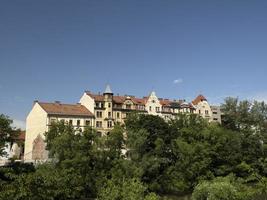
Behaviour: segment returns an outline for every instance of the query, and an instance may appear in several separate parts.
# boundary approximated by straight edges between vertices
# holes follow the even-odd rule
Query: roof
[[[147,97],[139,98],[137,98],[135,97],[130,99],[136,104],[141,105],[145,105],[147,101]]]
[[[142,105],[146,105],[145,104],[147,100],[147,97],[142,98],[138,98],[131,96],[122,96],[116,95],[118,96],[113,96],[113,102],[118,104],[122,104],[128,99],[132,101],[133,101],[134,104]],[[92,94],[91,92],[87,91],[86,90],[86,94],[92,98],[96,101],[104,101],[104,95],[96,94]]]
[[[113,96],[113,102],[117,104],[122,104],[127,100],[131,100],[134,104],[139,105],[145,105],[148,99],[148,97],[139,98],[132,96],[126,96],[128,95],[123,96],[115,95],[117,96]],[[171,107],[192,107],[192,105],[188,103],[188,104],[185,105],[185,100],[174,100],[172,101],[168,99],[159,98],[159,101],[162,106]],[[96,94],[92,94],[91,92],[87,91],[86,90],[86,94],[92,98],[96,101],[100,101],[103,102],[104,100],[104,95]]]
[[[172,101],[171,101],[168,99],[161,99],[160,102],[161,105],[164,106],[170,106]]]
[[[81,116],[94,117],[94,115],[84,106],[80,104],[70,104],[52,103],[48,103],[38,102],[38,104],[49,114],[60,115],[64,115]]]
[[[109,94],[113,94],[111,90],[110,85],[107,85],[104,93]]]
[[[192,102],[193,105],[197,105],[199,102],[203,101],[207,101],[207,99],[202,95],[198,95]]]
[[[113,96],[113,101],[118,104],[123,104],[126,99],[126,97],[124,96]]]
[[[85,93],[96,101],[104,101],[104,96],[99,94],[93,94],[89,92],[87,92]]]
[[[19,134],[18,139],[17,137],[18,140],[25,141],[25,132],[27,131],[21,131]]]
[[[16,141],[25,141],[25,131],[20,131],[18,134],[18,135],[11,137]]]

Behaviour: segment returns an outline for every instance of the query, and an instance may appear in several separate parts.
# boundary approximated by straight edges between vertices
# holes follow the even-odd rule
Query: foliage
[[[243,185],[240,181],[237,180],[233,177],[229,176],[224,178],[219,177],[217,178],[212,181],[204,181],[197,185],[194,190],[192,196],[192,200],[207,200],[205,199],[214,200],[248,200],[253,199],[254,194],[255,196],[255,191],[248,187]]]
[[[27,169],[15,170],[15,166],[0,169],[0,199],[83,199],[96,198],[104,200],[142,199],[149,200],[156,200],[160,197],[156,194],[183,194],[193,192],[193,199],[255,199],[254,194],[266,195],[267,157],[267,105],[261,102],[240,101],[234,98],[228,98],[222,106],[224,114],[222,125],[208,122],[198,115],[192,114],[177,114],[177,118],[167,121],[158,116],[137,114],[129,115],[123,126],[116,125],[108,135],[100,137],[94,129],[87,127],[83,132],[61,122],[52,125],[47,133],[45,133],[47,146],[51,162],[40,165],[33,169]]]
[[[103,188],[101,188],[98,199],[101,200],[152,200],[157,200],[160,198],[154,193],[145,194],[146,188],[139,180],[135,179],[128,179],[124,180],[121,182],[116,182],[116,180],[112,179],[108,181],[107,182]]]
[[[2,114],[0,114],[0,156],[6,155],[6,151],[5,153],[4,149],[7,142],[13,142],[15,138],[18,134],[18,131],[20,130],[17,130],[11,127],[11,125],[13,122],[9,117]]]

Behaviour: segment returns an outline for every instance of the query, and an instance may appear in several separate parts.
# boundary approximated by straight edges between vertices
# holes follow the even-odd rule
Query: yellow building
[[[94,122],[94,116],[87,108],[80,104],[63,104],[59,102],[51,103],[46,103],[35,101],[32,109],[28,115],[26,121],[26,134],[25,141],[24,160],[30,161],[39,160],[46,160],[48,157],[47,151],[45,150],[44,133],[49,130],[49,126],[54,122],[59,121],[63,121],[73,125],[75,129],[79,130],[83,130],[85,126],[93,126]]]
[[[82,130],[86,126],[91,126],[95,128],[101,136],[107,134],[114,127],[115,123],[123,124],[128,114],[132,112],[161,116],[166,120],[174,118],[178,113],[196,113],[207,119],[209,121],[216,121],[220,122],[219,113],[219,107],[211,107],[204,96],[200,95],[190,103],[185,102],[185,100],[172,100],[160,98],[157,97],[154,91],[147,96],[142,98],[138,98],[134,96],[126,95],[122,96],[113,94],[109,85],[108,85],[103,94],[94,94],[88,91],[85,91],[78,104],[63,104],[59,102],[49,103],[35,102],[31,111],[27,117],[26,124],[26,133],[24,158],[29,161],[36,160],[43,160],[47,159],[47,153],[45,149],[44,134],[48,130],[52,122],[57,121],[63,121],[74,126],[75,129]],[[212,116],[215,112],[216,116]]]

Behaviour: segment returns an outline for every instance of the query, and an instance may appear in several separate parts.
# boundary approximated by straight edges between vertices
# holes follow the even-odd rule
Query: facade
[[[72,124],[74,128],[82,130],[86,126],[91,126],[95,128],[101,136],[109,133],[116,123],[123,124],[128,114],[132,112],[161,116],[166,120],[173,119],[178,113],[195,113],[200,115],[209,121],[209,122],[214,121],[220,122],[220,116],[219,107],[210,106],[207,100],[204,96],[200,95],[190,103],[189,103],[184,100],[172,100],[160,98],[157,97],[155,91],[151,92],[148,96],[141,98],[129,95],[119,96],[121,95],[114,95],[109,85],[107,86],[103,94],[94,94],[89,91],[85,91],[78,104],[61,104],[60,102],[50,103],[43,103],[36,101],[26,120],[26,133],[25,152],[24,156],[25,160],[43,160],[47,158],[47,153],[45,149],[44,134],[48,130],[52,122],[59,121],[63,121],[67,123]]]
[[[82,105],[78,104],[63,104],[59,102],[51,103],[46,103],[35,101],[32,109],[28,115],[26,121],[26,134],[25,143],[24,160],[30,161],[39,160],[44,160],[48,158],[48,152],[45,150],[44,133],[48,131],[50,125],[54,122],[59,121],[63,121],[73,125],[77,130],[83,130],[85,126],[92,126],[94,123],[94,116],[87,108]]]
[[[141,98],[138,98],[134,96],[126,95],[125,96],[113,95],[113,94],[109,86],[108,86],[103,94],[94,94],[88,91],[84,93],[80,100],[80,104],[86,107],[90,112],[94,113],[95,119],[95,123],[94,127],[102,134],[108,133],[114,125],[116,123],[123,123],[129,113],[134,112],[153,115],[157,115],[162,117],[167,120],[172,118],[179,113],[195,113],[196,109],[192,103],[188,103],[183,100],[174,100],[172,101],[168,99],[158,98],[155,92],[151,92],[149,96]]]
[[[222,116],[221,118],[222,114],[221,111],[220,106],[209,106],[211,107],[212,115],[213,119],[212,117],[212,121],[220,123],[222,122]]]

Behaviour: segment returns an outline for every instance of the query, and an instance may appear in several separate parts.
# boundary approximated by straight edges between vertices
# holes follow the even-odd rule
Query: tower
[[[112,106],[113,98],[113,92],[111,90],[110,85],[107,85],[105,90],[103,94],[104,95],[104,99],[105,115],[106,125],[103,126],[107,128],[112,128],[114,124],[113,123],[113,104]]]

